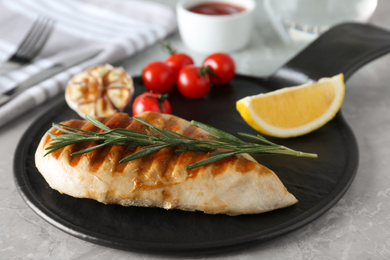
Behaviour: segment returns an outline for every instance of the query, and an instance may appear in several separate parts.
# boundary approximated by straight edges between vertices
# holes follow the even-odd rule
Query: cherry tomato
[[[188,55],[184,53],[172,53],[165,61],[165,63],[172,69],[173,75],[174,80],[176,81],[180,70],[185,66],[194,64],[194,62],[192,58]]]
[[[146,65],[142,73],[142,78],[145,86],[148,91],[152,91],[157,92],[163,94],[169,92],[173,86],[175,82],[171,68],[165,63],[161,61],[155,61]]]
[[[193,65],[189,65],[180,70],[178,77],[177,86],[179,91],[184,97],[189,98],[200,98],[204,96],[209,92],[211,84],[210,81],[209,76],[206,71],[202,68],[197,67]]]
[[[210,55],[204,60],[203,65],[204,67],[208,67],[211,69],[211,73],[210,78],[211,82],[216,85],[222,85],[226,84],[235,77],[235,64],[233,60],[228,54],[224,53],[215,53]]]
[[[172,112],[171,106],[169,101],[167,100],[168,96],[167,94],[161,94],[149,92],[146,92],[136,97],[133,103],[132,109],[133,115],[134,116],[143,112],[148,111],[152,111],[162,113],[171,114]]]

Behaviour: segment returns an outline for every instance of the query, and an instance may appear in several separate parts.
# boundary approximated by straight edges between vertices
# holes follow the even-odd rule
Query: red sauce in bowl
[[[187,9],[189,10],[189,11],[201,14],[210,15],[228,15],[237,13],[241,12],[245,10],[245,8],[239,5],[231,4],[232,3],[214,2],[209,2],[207,3],[203,3],[195,5]]]

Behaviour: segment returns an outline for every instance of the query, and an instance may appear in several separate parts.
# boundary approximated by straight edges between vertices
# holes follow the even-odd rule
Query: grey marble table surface
[[[359,145],[360,159],[357,175],[348,191],[337,204],[319,218],[305,226],[284,236],[250,247],[219,255],[197,256],[196,259],[305,259],[310,260],[357,259],[390,259],[390,100],[390,55],[385,55],[361,68],[346,83],[346,95],[342,108],[342,113],[355,134]],[[7,124],[0,132],[0,259],[81,259],[85,260],[122,259],[177,259],[181,257],[122,251],[101,246],[74,237],[52,226],[29,208],[17,191],[13,177],[13,168],[14,152],[21,137],[28,127],[53,104],[49,102]],[[260,8],[257,13],[256,28],[250,43],[246,49],[231,53],[237,64],[237,72],[244,75],[262,76],[270,74],[297,53],[303,47],[283,43],[270,26],[268,19]],[[166,56],[158,46],[153,46],[120,64],[132,75],[139,75],[143,66],[151,60],[163,60]],[[390,30],[390,1],[379,0],[378,8],[369,22]],[[188,50],[181,41],[179,33],[175,33],[167,39],[178,49],[187,52],[194,57],[196,63],[200,63],[206,55]],[[166,1],[158,0],[174,8],[176,0]]]

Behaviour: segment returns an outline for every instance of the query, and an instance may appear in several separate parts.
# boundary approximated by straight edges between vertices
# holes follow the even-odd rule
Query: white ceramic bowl
[[[248,43],[250,39],[254,25],[254,18],[256,3],[254,0],[180,0],[176,6],[179,30],[183,42],[192,50],[203,53],[220,52],[228,52],[238,50],[245,47]],[[244,11],[238,13],[226,15],[212,15],[200,14],[187,10],[192,6],[203,3],[217,3],[215,2],[228,3],[238,5],[244,7]]]

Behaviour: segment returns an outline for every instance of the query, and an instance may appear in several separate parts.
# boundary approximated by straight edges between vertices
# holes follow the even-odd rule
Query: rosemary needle
[[[120,164],[126,162],[137,159],[167,147],[174,147],[176,152],[195,151],[204,152],[208,152],[209,157],[188,166],[187,169],[191,169],[212,163],[240,153],[247,153],[253,155],[285,155],[316,158],[317,154],[296,151],[284,146],[271,142],[260,135],[255,135],[244,133],[237,134],[257,142],[246,142],[233,135],[208,125],[195,121],[191,121],[191,124],[200,128],[211,134],[207,140],[200,140],[174,132],[168,129],[162,129],[139,118],[135,117],[133,118],[149,127],[145,133],[122,128],[111,129],[99,121],[90,116],[86,116],[87,120],[104,131],[98,133],[90,131],[86,131],[76,128],[60,124],[53,123],[53,126],[64,133],[60,135],[56,135],[49,133],[52,139],[45,155],[72,144],[89,141],[94,141],[99,144],[76,152],[71,155],[84,154],[108,145],[126,145],[143,146],[140,150],[120,160]]]

